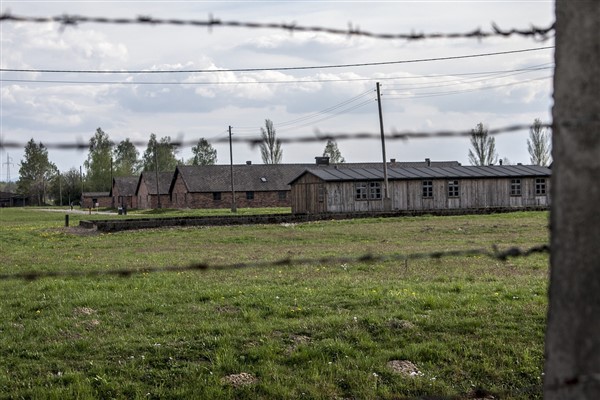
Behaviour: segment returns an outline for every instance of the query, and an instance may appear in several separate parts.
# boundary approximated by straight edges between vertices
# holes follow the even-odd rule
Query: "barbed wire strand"
[[[222,27],[254,29],[276,29],[286,31],[290,33],[299,32],[325,33],[335,35],[341,35],[349,37],[358,36],[376,39],[393,40],[455,39],[463,38],[468,39],[480,39],[492,37],[507,37],[514,36],[531,37],[541,40],[548,40],[550,34],[556,30],[554,21],[547,27],[538,27],[533,25],[528,29],[520,29],[516,28],[502,29],[495,23],[491,23],[491,30],[487,31],[477,28],[467,32],[445,33],[425,33],[421,32],[401,33],[375,33],[363,30],[349,22],[347,29],[340,29],[317,26],[307,26],[299,25],[295,22],[285,23],[269,23],[234,21],[226,21],[210,16],[206,20],[172,19],[155,18],[151,16],[139,16],[135,18],[123,18],[93,17],[78,15],[63,15],[47,17],[35,17],[14,15],[7,11],[0,15],[0,22],[58,23],[64,28],[86,23],[153,26],[160,25],[206,27],[211,32],[213,27]]]
[[[277,138],[283,144],[325,142],[329,140],[341,141],[346,140],[381,140],[381,133],[360,132],[356,133],[327,133],[316,130],[313,135]],[[447,130],[433,132],[393,132],[385,135],[386,140],[432,139],[437,138],[469,137],[473,134],[472,130],[455,131]],[[79,141],[43,143],[44,147],[48,149],[67,150],[71,149],[80,150],[85,150],[89,148],[89,143],[80,140]],[[531,124],[517,124],[500,128],[488,129],[488,134],[492,136],[531,129]],[[230,138],[233,143],[247,144],[251,146],[255,146],[260,145],[263,141],[262,137],[258,136],[254,137],[234,137]],[[24,148],[26,143],[14,141],[8,141],[2,140],[0,143],[0,149]],[[197,144],[198,139],[188,140],[179,139],[171,142],[172,145],[179,147],[189,147]],[[130,142],[137,147],[142,147],[147,145],[147,141],[138,140]],[[218,139],[212,140],[211,143],[229,143],[229,137],[224,137]],[[555,124],[543,123],[540,127],[552,129]],[[110,141],[111,146],[116,146],[118,142]]]
[[[357,257],[336,257],[302,258],[295,259],[287,258],[274,261],[242,262],[238,263],[222,264],[195,263],[184,266],[168,266],[144,267],[136,269],[101,269],[85,271],[62,270],[56,271],[30,271],[8,274],[0,274],[0,281],[15,280],[22,280],[31,281],[43,278],[88,278],[104,276],[130,277],[136,275],[165,272],[209,271],[213,269],[217,271],[275,267],[330,264],[367,263],[380,263],[396,261],[404,262],[413,260],[430,259],[439,259],[451,257],[467,257],[480,256],[504,262],[511,258],[526,257],[536,254],[550,253],[550,247],[547,243],[524,249],[513,247],[500,251],[497,246],[493,246],[491,250],[481,249],[450,250],[422,253],[398,254],[379,255],[370,253],[364,254]]]

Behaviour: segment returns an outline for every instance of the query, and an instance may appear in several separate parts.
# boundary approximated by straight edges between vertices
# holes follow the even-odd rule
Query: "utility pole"
[[[59,170],[57,176],[57,177],[59,184],[59,206],[61,206],[63,205],[62,196],[62,185],[61,174]]]
[[[232,200],[231,211],[235,213],[237,210],[235,198],[234,178],[233,167],[232,142],[232,127],[230,126],[228,127],[229,135],[230,159],[230,172],[231,186]]]
[[[80,165],[80,174],[81,192],[81,199],[80,197],[81,204],[80,204],[83,208],[83,200],[84,186],[82,170],[82,168]]]
[[[384,205],[384,210],[387,211],[391,210],[391,200],[389,196],[388,174],[387,171],[387,163],[385,143],[384,128],[383,123],[382,110],[380,90],[380,83],[377,81],[376,86],[379,118],[381,138],[382,148],[383,167],[384,183],[384,197],[383,201]]]
[[[155,148],[154,154],[155,168],[156,185],[157,195],[157,208],[159,209],[161,208],[160,193],[159,178],[158,169],[158,165],[157,152],[158,148]]]

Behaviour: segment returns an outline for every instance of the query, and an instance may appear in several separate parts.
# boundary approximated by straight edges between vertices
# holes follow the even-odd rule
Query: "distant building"
[[[406,168],[388,167],[389,196],[392,210],[433,210],[456,209],[498,208],[508,207],[523,208],[538,206],[548,206],[550,202],[550,183],[551,169],[544,167],[534,166],[513,165],[511,166],[498,166],[410,167]],[[383,211],[384,189],[383,168],[340,168],[334,166],[307,169],[290,182],[292,213],[352,212]]]
[[[244,208],[253,207],[290,207],[289,195],[290,191],[289,181],[306,169],[308,165],[300,164],[268,164],[254,165],[247,163],[246,165],[233,165],[233,188],[235,192],[236,207]],[[207,166],[177,166],[169,192],[175,208],[229,208],[232,204],[231,167],[226,165],[211,165]]]
[[[133,208],[137,208],[137,202],[136,190],[139,179],[139,177],[132,176],[130,177],[114,177],[110,194],[112,201],[112,208],[125,207],[130,209]]]
[[[9,192],[5,192],[1,191],[0,194],[0,207],[19,207],[26,206],[30,205],[30,201],[28,197],[18,194]]]
[[[81,208],[95,208],[99,207],[104,208],[112,208],[112,197],[110,196],[110,192],[83,192],[81,200]]]
[[[158,172],[158,185],[157,182],[157,174],[153,171],[145,171],[139,177],[135,192],[137,199],[137,208],[144,209],[167,208],[172,208],[172,206],[169,194],[169,190],[173,177],[174,172]]]

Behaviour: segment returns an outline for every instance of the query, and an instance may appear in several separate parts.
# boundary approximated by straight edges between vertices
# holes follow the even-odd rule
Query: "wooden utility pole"
[[[230,169],[231,191],[232,200],[231,205],[231,211],[235,213],[237,210],[235,196],[234,179],[233,164],[232,141],[232,128],[230,125],[228,128],[229,135],[229,139],[230,161]]]
[[[546,336],[544,390],[544,400],[569,399],[600,399],[600,245],[600,213],[597,208],[600,203],[600,186],[597,181],[600,174],[600,99],[598,95],[600,91],[600,50],[597,27],[600,20],[600,2],[556,0],[556,21],[553,126],[553,158],[551,196],[551,242],[549,304]]]
[[[380,130],[381,135],[382,151],[383,164],[384,186],[384,194],[383,198],[384,206],[384,210],[387,211],[391,210],[391,200],[389,196],[389,189],[387,167],[387,162],[385,142],[384,128],[383,123],[382,110],[380,90],[380,83],[377,81],[376,86],[378,107]]]
[[[157,195],[157,208],[159,209],[161,208],[160,191],[159,181],[158,166],[158,157],[157,159],[158,145],[156,149],[155,147],[154,155],[155,165],[156,187]]]

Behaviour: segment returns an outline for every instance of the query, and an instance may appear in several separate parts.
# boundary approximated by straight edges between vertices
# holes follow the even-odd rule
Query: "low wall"
[[[493,208],[462,210],[455,209],[449,210],[423,210],[380,212],[346,213],[300,214],[274,214],[243,216],[223,216],[154,218],[98,220],[80,221],[80,227],[91,229],[95,228],[101,232],[114,232],[128,230],[184,226],[216,226],[239,225],[267,224],[298,223],[323,220],[338,220],[364,218],[382,218],[408,216],[435,215],[469,215],[501,213],[520,211],[543,211],[549,208],[548,207],[539,207],[515,208]]]

